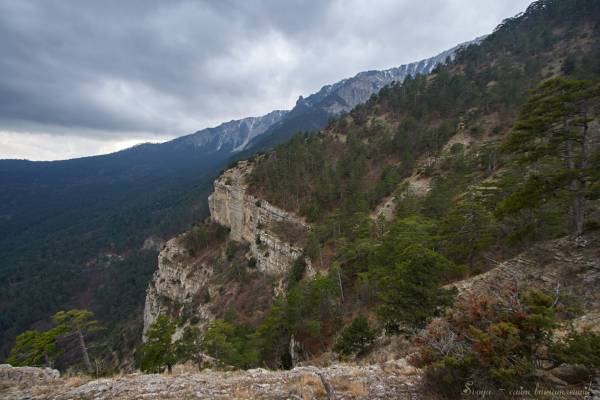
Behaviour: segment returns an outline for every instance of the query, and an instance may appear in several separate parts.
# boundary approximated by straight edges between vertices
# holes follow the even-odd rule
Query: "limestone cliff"
[[[249,162],[240,162],[237,166],[224,172],[214,185],[214,192],[209,198],[211,217],[205,224],[218,224],[229,228],[229,239],[215,240],[199,252],[193,252],[185,245],[185,233],[168,241],[159,254],[158,267],[147,289],[144,313],[144,333],[159,315],[167,315],[178,320],[177,336],[188,324],[204,328],[212,319],[234,312],[238,321],[251,324],[260,320],[269,307],[274,296],[284,288],[287,273],[297,258],[302,256],[304,240],[309,226],[298,217],[274,206],[248,193],[244,177],[252,170]],[[306,260],[308,267],[305,273],[312,276],[310,261]]]
[[[251,255],[256,259],[258,270],[271,275],[281,275],[287,272],[293,263],[302,253],[302,244],[308,230],[308,225],[301,219],[296,216],[250,194],[247,189],[245,178],[252,171],[252,164],[246,161],[242,161],[235,167],[224,172],[214,183],[214,191],[208,199],[211,217],[214,221],[231,229],[230,234],[232,240],[249,242]]]
[[[193,306],[195,315],[201,322],[205,323],[213,319],[214,315],[206,301],[200,296],[204,295],[206,299],[210,298],[210,288],[207,282],[214,272],[213,266],[209,264],[206,258],[191,260],[187,257],[187,250],[182,246],[178,237],[167,242],[159,255],[158,267],[147,290],[144,312],[144,333],[157,316],[162,314],[171,315],[188,311],[181,309],[188,304]]]

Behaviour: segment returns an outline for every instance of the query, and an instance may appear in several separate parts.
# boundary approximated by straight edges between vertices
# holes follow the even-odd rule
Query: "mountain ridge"
[[[276,110],[262,116],[234,120],[162,143],[142,144],[110,154],[57,161],[0,160],[0,281],[0,353],[5,352],[16,334],[66,304],[84,307],[92,302],[99,318],[120,321],[107,329],[123,329],[118,324],[129,324],[129,307],[143,307],[143,291],[151,274],[156,268],[156,250],[142,250],[144,241],[150,237],[162,240],[188,229],[191,222],[204,218],[208,213],[207,198],[214,178],[227,166],[232,156],[242,157],[270,147],[300,130],[316,131],[324,127],[332,116],[327,110],[340,102],[330,84],[318,105],[315,97],[307,97],[313,104],[309,107],[305,100],[292,110]],[[116,254],[122,257],[105,264],[105,254]],[[354,76],[362,79],[372,78],[373,72],[365,71]],[[361,92],[360,96],[353,94],[345,100],[346,104],[367,95]],[[412,69],[428,67],[426,62],[417,61]],[[347,78],[335,87],[345,87],[354,78]],[[373,94],[373,86],[368,84],[368,97]],[[105,279],[118,282],[106,286]],[[115,313],[116,304],[124,305]],[[126,285],[131,292],[118,285]],[[49,276],[42,281],[39,276]]]

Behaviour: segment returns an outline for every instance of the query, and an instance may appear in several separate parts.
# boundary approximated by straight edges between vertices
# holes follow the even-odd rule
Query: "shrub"
[[[495,290],[492,296],[481,295],[461,300],[447,316],[432,323],[417,337],[416,342],[420,348],[418,364],[426,367],[425,381],[429,387],[447,396],[457,397],[461,394],[453,389],[464,387],[464,382],[471,381],[475,387],[500,388],[511,389],[536,384],[532,377],[536,376],[541,365],[580,364],[592,369],[600,366],[600,334],[573,334],[557,345],[553,340],[553,332],[559,325],[559,317],[566,307],[562,300],[537,290],[519,292],[515,285]]]
[[[228,232],[226,228],[216,223],[203,223],[193,227],[182,237],[182,244],[187,249],[191,256],[194,256],[212,244],[224,240]]]
[[[372,330],[366,317],[360,315],[354,319],[351,324],[344,328],[337,339],[333,348],[334,351],[344,356],[355,356],[360,357],[366,354],[375,340],[375,332]]]
[[[430,250],[420,245],[412,245],[405,249],[399,257],[400,261],[395,266],[381,268],[378,278],[380,288],[379,295],[383,303],[379,310],[380,316],[386,327],[386,333],[399,333],[403,326],[407,326],[410,330],[424,327],[432,318],[440,315],[445,309],[451,305],[455,292],[449,289],[442,288],[441,285],[457,274],[459,270],[454,264],[441,255]]]
[[[225,254],[228,260],[232,260],[235,256],[238,247],[238,243],[232,240],[228,242],[227,243],[225,250]]]

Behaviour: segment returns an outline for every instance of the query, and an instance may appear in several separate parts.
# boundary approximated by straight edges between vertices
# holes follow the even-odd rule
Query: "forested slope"
[[[305,254],[320,273],[312,278],[304,277],[305,266],[300,259],[290,271],[287,295],[276,300],[268,317],[251,333],[230,333],[228,339],[243,344],[238,348],[244,365],[290,366],[290,339],[310,358],[332,349],[341,355],[363,355],[376,333],[413,336],[452,305],[454,293],[443,285],[490,269],[536,243],[571,234],[580,235],[598,228],[598,119],[600,64],[600,4],[593,1],[535,1],[524,14],[506,20],[483,42],[460,51],[453,63],[438,66],[431,75],[412,77],[387,87],[347,115],[335,121],[317,135],[301,134],[272,151],[255,157],[248,181],[254,195],[302,216],[312,224],[305,246]],[[516,292],[522,302],[524,317],[539,321],[530,325],[513,321],[514,315],[495,314],[501,326],[480,327],[491,330],[509,327],[526,338],[529,328],[547,339],[556,318],[567,318],[552,307],[568,307],[568,301],[557,300],[550,308],[546,294]],[[531,354],[523,356],[524,344],[518,343],[524,365],[477,364],[461,358],[454,367],[485,374],[492,383],[510,381],[535,363]],[[376,211],[384,200],[394,211],[380,216]],[[447,359],[432,357],[423,363],[448,363]],[[578,212],[585,216],[580,227],[577,222]]]

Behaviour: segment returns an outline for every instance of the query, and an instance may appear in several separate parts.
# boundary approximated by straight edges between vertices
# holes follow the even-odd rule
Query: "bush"
[[[191,256],[195,256],[201,251],[208,247],[212,244],[224,240],[228,232],[226,228],[216,223],[203,223],[193,227],[187,232],[186,232],[182,238],[182,244],[187,249]]]
[[[362,315],[360,315],[354,319],[351,324],[344,328],[337,339],[333,348],[334,351],[344,356],[355,356],[360,357],[366,354],[375,340],[375,332],[371,329],[367,318]]]
[[[380,316],[386,327],[386,333],[394,334],[400,332],[405,325],[410,330],[417,328],[422,328],[434,317],[441,315],[444,310],[452,304],[455,291],[440,286],[460,273],[460,269],[443,256],[420,245],[411,245],[400,254],[399,261],[393,266],[386,266],[380,269],[378,278],[379,284],[379,296],[384,303],[379,310]]]
[[[511,286],[500,289],[488,297],[484,295],[462,299],[447,316],[432,323],[415,339],[420,348],[418,364],[426,367],[425,382],[429,388],[451,398],[459,397],[460,393],[452,388],[463,388],[466,381],[472,382],[474,387],[511,389],[521,387],[528,388],[536,383],[533,377],[537,376],[541,365],[557,366],[563,363],[583,365],[591,369],[600,367],[600,334],[572,334],[562,342],[555,343],[553,339],[554,330],[559,327],[559,317],[569,307],[563,303],[564,299],[557,299],[537,290],[522,292]]]
[[[225,254],[228,260],[232,260],[235,256],[238,247],[238,243],[232,240],[227,243],[225,250]]]

